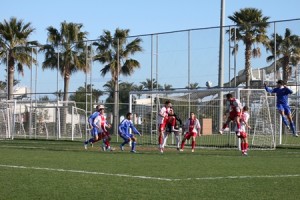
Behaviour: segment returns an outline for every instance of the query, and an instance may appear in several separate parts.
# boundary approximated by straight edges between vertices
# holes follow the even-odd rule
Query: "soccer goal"
[[[250,119],[250,125],[252,128],[248,130],[248,137],[250,148],[263,149],[274,149],[276,144],[275,139],[275,134],[278,128],[275,124],[275,113],[274,104],[269,102],[275,99],[267,96],[266,90],[258,89],[224,88],[221,89],[211,88],[202,88],[204,89],[190,90],[149,91],[134,91],[130,92],[130,110],[138,120],[134,120],[139,130],[141,130],[143,137],[140,138],[139,143],[148,144],[157,144],[157,115],[166,100],[170,100],[175,113],[182,119],[183,123],[188,119],[190,112],[194,112],[201,123],[202,128],[201,130],[202,136],[197,138],[197,147],[224,148],[239,148],[239,139],[235,136],[234,124],[231,124],[230,129],[221,136],[218,132],[226,118],[224,105],[227,93],[232,93],[234,97],[239,98],[243,106],[246,105],[249,107]],[[168,146],[174,146],[174,134],[168,137]]]
[[[11,124],[12,116],[11,110],[5,102],[0,102],[0,139],[10,139],[12,136]]]
[[[87,129],[86,114],[85,110],[76,107],[75,102],[65,102],[49,101],[45,102],[39,101],[28,101],[24,100],[20,101],[15,100],[13,101],[5,101],[0,104],[0,138],[7,138],[44,139],[81,140],[85,139]]]

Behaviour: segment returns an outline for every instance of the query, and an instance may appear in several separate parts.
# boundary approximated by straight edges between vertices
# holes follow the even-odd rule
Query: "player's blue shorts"
[[[98,131],[97,127],[93,127],[91,130],[91,136],[94,137],[98,135]]]
[[[276,106],[279,111],[284,111],[285,115],[287,115],[291,114],[291,110],[289,106],[290,105],[282,104],[277,104]]]
[[[134,137],[133,136],[133,135],[129,133],[128,134],[120,132],[119,133],[120,137],[123,138],[124,141],[126,141]]]

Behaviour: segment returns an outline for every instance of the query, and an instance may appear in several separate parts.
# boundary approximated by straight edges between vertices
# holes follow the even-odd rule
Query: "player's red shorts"
[[[239,138],[245,139],[246,137],[247,139],[247,133],[243,131],[241,131],[240,134]]]
[[[196,137],[197,135],[197,133],[195,132],[187,132],[184,137],[189,140],[191,137]]]
[[[241,116],[241,112],[233,111],[232,110],[229,114],[229,118],[232,120],[233,120],[237,117],[239,116],[240,117]]]

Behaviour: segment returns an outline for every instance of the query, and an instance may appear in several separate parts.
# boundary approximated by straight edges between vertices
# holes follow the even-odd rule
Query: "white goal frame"
[[[131,91],[129,97],[129,111],[140,118],[141,123],[137,124],[143,134],[148,136],[141,142],[141,138],[139,143],[157,144],[157,127],[156,118],[158,110],[163,106],[163,102],[167,99],[171,100],[175,111],[180,113],[179,114],[184,122],[191,111],[195,112],[201,123],[203,131],[209,129],[212,133],[206,133],[201,137],[197,138],[197,147],[228,148],[239,148],[239,142],[232,128],[228,132],[221,136],[217,133],[226,119],[223,118],[224,110],[224,103],[226,93],[232,93],[234,97],[240,99],[241,103],[249,106],[251,115],[250,122],[252,129],[248,131],[249,146],[253,149],[276,149],[276,133],[279,129],[276,120],[276,110],[274,105],[274,97],[269,97],[264,89],[223,88],[202,88],[193,90],[184,89],[151,91]],[[173,146],[173,140],[171,137],[167,144]],[[258,124],[255,119],[260,119],[261,124]],[[206,118],[211,119],[207,126]]]

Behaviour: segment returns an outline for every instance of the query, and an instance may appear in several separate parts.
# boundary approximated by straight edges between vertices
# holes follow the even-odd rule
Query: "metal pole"
[[[231,87],[231,47],[232,49],[231,44],[231,28],[229,25],[229,49],[228,56],[229,54],[228,58],[229,62],[229,68],[228,66],[229,70],[229,75],[228,73],[229,79],[228,77],[229,83],[229,87]]]
[[[32,85],[33,69],[32,71],[33,63],[33,48],[31,48],[31,60],[30,75],[30,91],[31,89],[30,96],[30,108],[29,123],[29,137],[31,140],[32,134],[32,105],[33,107],[32,102]]]
[[[38,72],[38,65],[36,62],[36,71],[35,74],[36,72],[35,77],[35,99],[37,103],[37,86]],[[37,52],[37,46],[36,48],[36,61],[38,60],[37,55],[38,50]]]
[[[190,80],[190,31],[188,31],[188,86],[190,89],[190,83],[191,85]],[[188,99],[189,97],[188,104],[188,115],[191,111],[190,104],[190,94],[189,92]]]
[[[237,57],[236,44],[237,40],[236,42],[236,28],[235,26],[234,33],[234,87],[237,87],[236,78],[237,74],[236,76],[236,70],[237,72],[236,68],[237,66],[236,65],[237,61]]]
[[[86,72],[85,75],[85,113],[86,111],[85,120],[85,130],[86,128],[85,135],[85,140],[89,139],[87,138],[88,136],[88,131],[87,122],[88,118],[87,116],[88,112],[87,109],[88,111],[87,105],[88,107],[87,102],[88,102],[87,95],[87,76],[88,72]],[[88,49],[87,42],[86,43],[86,68],[88,64],[88,52],[87,54]]]
[[[219,78],[218,83],[219,81],[219,87],[222,88],[224,83],[223,84],[223,80],[224,72],[223,74],[224,64],[224,27],[223,29],[224,23],[224,18],[225,12],[224,14],[225,8],[225,0],[221,0],[221,4],[220,21],[220,35],[219,54]],[[220,100],[219,103],[219,130],[222,126],[223,117],[223,92],[220,92],[219,95]]]
[[[153,89],[153,35],[151,35],[151,77],[150,75],[151,81],[151,92]],[[151,116],[150,123],[151,121],[150,132],[151,130],[150,135],[150,140],[151,142],[153,138],[152,134],[153,134],[152,130],[153,130],[152,126],[153,128],[153,117],[154,119],[153,112],[153,94],[151,94]]]
[[[276,60],[277,56],[277,46],[276,48],[277,44],[276,39],[277,39],[276,34],[276,25],[274,21],[274,75],[273,80],[275,85],[276,79],[276,70],[277,72],[276,68],[277,62]],[[280,120],[279,127],[280,125],[279,132],[279,144],[282,144],[282,120],[280,116]],[[274,121],[276,121],[277,113],[275,108],[274,111]],[[276,134],[276,126],[274,126],[275,136]]]
[[[60,137],[60,117],[59,110],[60,112],[59,107],[59,67],[60,65],[59,58],[60,60],[59,55],[60,55],[59,52],[59,48],[58,46],[58,50],[57,55],[58,53],[57,60],[57,100],[56,117],[57,133],[57,141]]]

